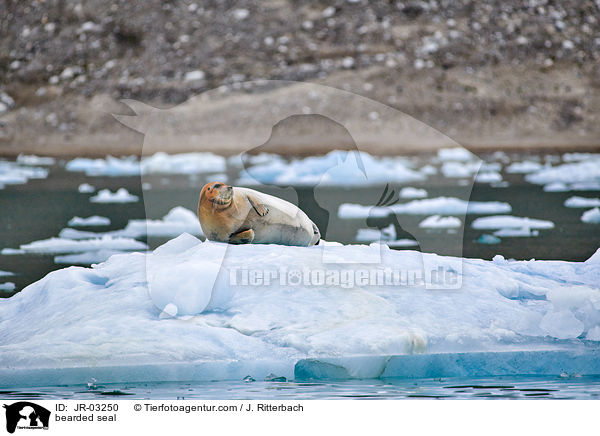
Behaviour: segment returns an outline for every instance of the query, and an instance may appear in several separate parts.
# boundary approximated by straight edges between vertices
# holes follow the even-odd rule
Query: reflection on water
[[[600,399],[600,376],[576,377],[565,378],[557,377],[524,377],[424,379],[417,380],[391,379],[362,380],[310,383],[278,382],[248,382],[239,381],[171,383],[167,382],[159,383],[95,384],[90,387],[82,385],[19,389],[8,391],[0,391],[0,398],[9,400],[42,399],[46,400],[63,399],[83,400],[100,399],[149,399],[174,400],[178,399],[195,400],[281,400],[336,399]]]

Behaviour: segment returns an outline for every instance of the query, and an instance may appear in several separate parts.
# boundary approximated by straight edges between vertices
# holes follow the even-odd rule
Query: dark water
[[[157,383],[141,383],[94,385],[76,385],[19,389],[7,391],[0,391],[0,398],[8,400],[44,400],[67,399],[78,400],[151,399],[174,400],[178,399],[195,400],[237,400],[242,399],[261,400],[358,399],[600,399],[600,376],[576,377],[572,378],[520,376],[516,377],[427,379],[412,380],[386,379],[315,383],[275,382],[256,381],[247,383],[242,381]]]
[[[17,248],[22,244],[57,236],[73,216],[101,215],[111,218],[111,226],[82,228],[82,230],[104,231],[124,228],[129,219],[161,218],[173,207],[180,205],[192,210],[196,209],[198,193],[207,179],[203,176],[164,176],[146,177],[143,181],[151,183],[152,189],[143,193],[140,177],[88,177],[81,173],[67,172],[61,163],[51,167],[49,178],[42,180],[30,180],[27,184],[6,186],[0,193],[0,248],[8,247]],[[597,226],[580,222],[580,216],[585,209],[564,207],[564,201],[574,195],[598,197],[599,191],[573,192],[544,192],[541,186],[525,182],[523,174],[502,174],[509,187],[497,188],[484,183],[475,183],[469,199],[479,201],[500,201],[509,203],[512,207],[511,215],[549,220],[555,223],[555,229],[541,230],[539,236],[524,238],[503,238],[500,244],[486,245],[476,242],[481,234],[491,232],[473,229],[470,223],[480,215],[467,215],[462,239],[448,238],[446,229],[422,231],[412,235],[433,253],[454,255],[461,250],[464,257],[490,259],[498,253],[507,258],[582,261],[590,257],[600,245],[600,233]],[[327,227],[328,212],[321,209],[305,188],[298,189],[299,196],[292,188],[283,190],[267,187],[260,189],[298,203],[318,225],[327,239],[347,243],[354,243],[357,229],[366,227],[364,220],[336,218],[339,204],[350,202],[371,205],[375,204],[381,195],[381,186],[358,188],[320,188],[320,200],[325,199],[331,205],[329,213],[331,221]],[[0,255],[0,269],[16,273],[5,280],[16,283],[16,292],[50,272],[68,266],[54,264],[54,255],[27,254],[23,255]],[[100,189],[109,188],[112,192],[121,187],[145,200],[135,203],[101,204],[89,202],[90,194],[80,194],[76,189],[84,181]],[[411,183],[407,185],[427,189],[429,198],[440,196],[459,196],[465,190],[457,186],[457,179],[448,179],[432,175],[425,183]],[[414,230],[427,215],[398,215],[401,227]],[[532,156],[524,154],[514,154],[511,161],[522,161]],[[166,240],[154,238],[147,243],[153,248]],[[230,180],[235,180],[237,174],[229,173]],[[13,295],[5,292],[4,297]]]

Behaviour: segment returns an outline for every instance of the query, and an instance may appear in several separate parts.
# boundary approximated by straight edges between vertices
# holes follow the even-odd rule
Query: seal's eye
[[[215,188],[217,189],[221,187],[223,185],[219,184],[215,184],[214,187]]]

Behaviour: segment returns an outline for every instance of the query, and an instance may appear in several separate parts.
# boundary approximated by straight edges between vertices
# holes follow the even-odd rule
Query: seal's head
[[[233,197],[233,187],[223,183],[219,182],[212,182],[205,185],[202,190],[200,196],[200,203],[207,201],[211,203],[213,207],[219,207],[228,206],[231,204]]]

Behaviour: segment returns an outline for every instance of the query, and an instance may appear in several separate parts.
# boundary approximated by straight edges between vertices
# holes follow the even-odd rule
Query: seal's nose
[[[232,191],[233,189],[233,187],[231,186],[229,186],[227,187],[228,191]]]

